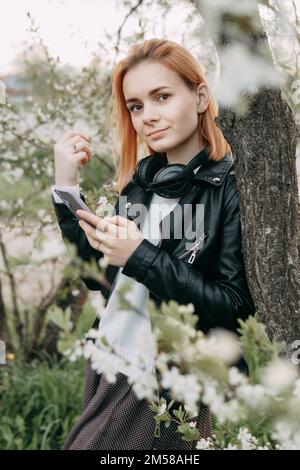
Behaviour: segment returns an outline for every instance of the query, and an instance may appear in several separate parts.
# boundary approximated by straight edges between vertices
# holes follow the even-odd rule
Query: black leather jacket
[[[195,255],[191,256],[193,250],[187,251],[184,236],[180,239],[174,237],[174,226],[183,222],[168,215],[162,226],[162,240],[159,245],[155,245],[145,238],[128,259],[123,269],[124,274],[137,280],[148,288],[150,297],[159,306],[162,301],[174,300],[181,304],[192,303],[198,316],[197,327],[207,332],[214,327],[222,327],[236,332],[238,318],[245,319],[256,311],[246,281],[242,251],[238,193],[234,172],[234,159],[227,154],[220,162],[213,161],[198,170],[195,178],[199,184],[195,186],[179,200],[178,205],[191,204],[204,204],[204,232]],[[76,244],[79,255],[86,261],[93,257],[98,260],[103,256],[102,252],[92,249],[84,232],[78,224],[78,220],[64,204],[55,203],[52,195],[52,200],[63,237]],[[137,215],[134,211],[135,204],[145,204],[148,208],[153,193],[147,192],[130,180],[120,195],[128,198],[118,198],[115,207],[116,213],[133,220]],[[107,302],[114,287],[113,283],[119,267],[108,265],[106,269],[106,277],[111,286],[109,289],[92,279],[82,278],[89,289],[101,291]],[[170,227],[170,237],[164,238],[164,227]],[[80,192],[81,198],[85,201],[84,195]],[[123,200],[127,199],[127,206]]]

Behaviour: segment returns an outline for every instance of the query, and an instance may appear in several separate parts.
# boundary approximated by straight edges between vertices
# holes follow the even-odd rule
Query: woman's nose
[[[159,118],[157,111],[158,110],[155,110],[153,106],[149,105],[148,106],[144,106],[143,115],[143,121],[146,125],[147,124],[152,121],[157,121]]]

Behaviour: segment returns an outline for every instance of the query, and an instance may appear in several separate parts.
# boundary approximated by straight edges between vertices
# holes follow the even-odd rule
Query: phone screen
[[[61,198],[74,215],[79,219],[81,218],[76,214],[76,210],[81,209],[81,210],[85,210],[93,214],[92,210],[88,207],[82,199],[76,195],[66,191],[55,189],[54,190]]]

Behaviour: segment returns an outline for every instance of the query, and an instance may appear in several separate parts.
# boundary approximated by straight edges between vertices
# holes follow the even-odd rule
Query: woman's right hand
[[[67,131],[54,146],[55,168],[55,184],[63,186],[72,186],[78,184],[78,179],[79,167],[86,164],[92,157],[92,149],[90,143],[90,138],[85,134],[75,131]],[[76,148],[75,150],[74,144],[76,144]]]

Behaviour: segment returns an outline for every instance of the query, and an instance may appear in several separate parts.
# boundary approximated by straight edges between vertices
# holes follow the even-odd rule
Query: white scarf
[[[148,308],[149,292],[147,287],[122,273],[123,267],[120,267],[115,278],[115,285],[108,302],[99,322],[99,330],[121,359],[115,359],[114,364],[120,372],[128,375],[128,370],[124,363],[123,359],[133,362],[138,361],[139,356],[142,355],[144,363],[144,370],[154,373],[155,369],[155,360],[154,353],[151,343],[147,343],[147,339],[151,337],[151,327],[150,316]],[[141,224],[141,231],[148,240],[156,246],[160,242],[159,224],[160,220],[170,213],[176,205],[180,198],[165,198],[153,193],[150,205],[143,222]],[[119,310],[119,297],[118,290],[123,287],[125,283],[129,283],[129,288],[125,298],[140,311],[138,312],[131,310]]]

